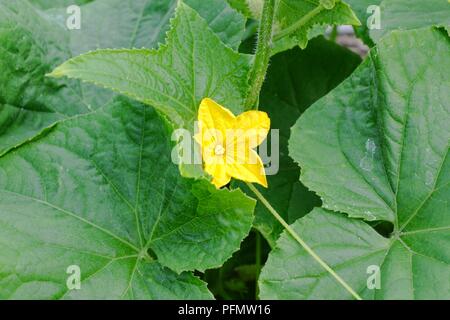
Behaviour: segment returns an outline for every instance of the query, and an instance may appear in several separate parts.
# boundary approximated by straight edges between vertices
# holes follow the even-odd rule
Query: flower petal
[[[226,166],[228,175],[240,180],[248,182],[253,182],[258,183],[267,188],[268,186],[263,163],[261,159],[257,153],[253,150],[249,150],[249,156],[244,157],[247,159],[240,159],[231,163],[227,162]]]
[[[224,186],[230,182],[231,178],[231,176],[227,173],[227,169],[225,164],[205,164],[204,168],[207,173],[213,177],[212,181],[211,181],[218,189]]]
[[[239,138],[239,143],[245,142],[249,148],[254,148],[261,144],[265,140],[270,129],[270,119],[266,113],[261,111],[253,111],[255,110],[245,112],[236,117],[235,126],[235,130],[242,130],[242,134],[238,134]]]
[[[223,107],[211,99],[205,97],[202,101],[199,107],[198,114],[199,127],[199,131],[205,136],[209,136],[207,139],[211,140],[215,134],[216,136],[216,140],[223,142],[226,136],[226,130],[232,128],[236,118],[229,110]],[[213,132],[217,130],[217,135]],[[223,135],[220,137],[218,137],[219,134]],[[208,131],[208,134],[204,133]],[[202,138],[206,139],[206,137]]]

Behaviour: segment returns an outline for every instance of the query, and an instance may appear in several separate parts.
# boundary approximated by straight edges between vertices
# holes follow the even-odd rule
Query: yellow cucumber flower
[[[231,111],[215,102],[212,99],[206,98],[201,101],[198,112],[198,132],[194,137],[196,141],[200,144],[204,168],[207,173],[212,176],[212,183],[218,188],[230,183],[231,177],[248,182],[255,182],[267,187],[267,181],[262,160],[254,149],[264,141],[270,129],[270,120],[268,116],[265,112],[257,111],[247,111],[236,117]]]

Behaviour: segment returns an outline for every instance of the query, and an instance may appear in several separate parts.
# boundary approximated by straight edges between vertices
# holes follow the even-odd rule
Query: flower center
[[[220,144],[217,144],[214,149],[215,155],[220,156],[224,155],[225,151],[224,147]]]

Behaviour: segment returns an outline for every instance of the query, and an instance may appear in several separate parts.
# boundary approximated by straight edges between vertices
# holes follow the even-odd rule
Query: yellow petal
[[[232,128],[235,121],[235,116],[227,109],[223,107],[211,99],[205,97],[202,101],[199,107],[198,113],[199,129],[201,133],[204,137],[202,137],[202,143],[209,143],[218,141],[223,142],[226,136],[226,130]],[[221,134],[221,137],[217,136]],[[214,132],[217,131],[217,134]]]
[[[258,111],[248,111],[243,113],[236,117],[235,126],[235,130],[241,130],[243,134],[239,135],[239,143],[245,142],[249,148],[254,148],[261,144],[265,139],[270,129],[270,120],[266,112]]]
[[[226,165],[222,164],[206,164],[204,169],[207,173],[213,177],[212,181],[211,181],[218,189],[224,186],[229,183],[231,179],[231,175],[228,175]]]
[[[257,153],[253,150],[249,150],[244,160],[239,156],[237,160],[232,162],[227,162],[226,166],[228,175],[240,180],[248,182],[253,182],[258,183],[267,188],[268,186],[263,163],[261,159]]]

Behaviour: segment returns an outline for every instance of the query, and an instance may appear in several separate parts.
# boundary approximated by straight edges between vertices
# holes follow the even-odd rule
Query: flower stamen
[[[225,153],[225,149],[222,144],[217,144],[215,147],[214,152],[216,156],[223,156]]]

